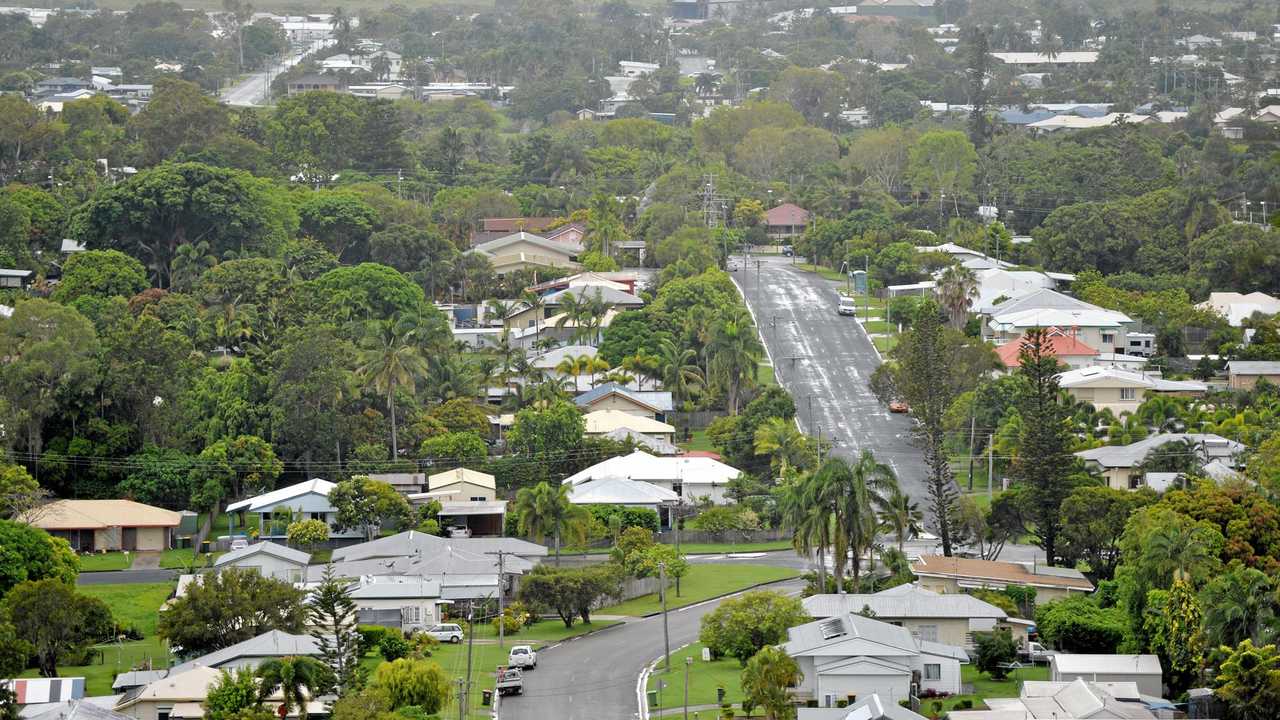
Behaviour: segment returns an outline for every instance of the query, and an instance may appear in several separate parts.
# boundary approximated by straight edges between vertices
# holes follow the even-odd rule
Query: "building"
[[[1044,351],[1069,368],[1075,369],[1092,365],[1099,354],[1098,351],[1057,328],[1047,328],[1049,335]],[[1003,365],[1011,372],[1020,366],[1020,353],[1027,341],[1025,337],[1010,341],[996,348],[996,353]]]
[[[466,252],[470,254],[478,254],[489,259],[498,276],[514,270],[544,268],[566,268],[576,270],[580,268],[578,258],[585,248],[577,243],[555,241],[523,231],[512,234],[476,245]]]
[[[411,496],[412,501],[419,502],[433,498],[441,503],[439,521],[444,528],[465,528],[471,535],[498,536],[503,535],[506,512],[506,501],[496,499],[496,482],[494,476],[465,468],[456,468],[432,475],[428,479],[428,491],[423,494]]]
[[[667,414],[673,410],[672,395],[669,391],[643,391],[633,390],[614,382],[608,382],[579,395],[575,399],[575,404],[586,413],[590,413],[603,410],[611,410],[656,420],[664,421]]]
[[[641,415],[613,409],[591,411],[584,416],[585,426],[585,434],[589,436],[600,436],[609,434],[619,430],[630,430],[652,438],[670,443],[674,441],[675,427],[666,423]]]
[[[4,268],[0,268],[0,289],[25,289],[31,285],[35,278],[33,271],[27,270]]]
[[[496,498],[496,482],[493,475],[464,468],[456,468],[429,476],[428,481],[428,494],[442,502],[493,502]]]
[[[341,86],[339,79],[335,77],[315,74],[309,74],[291,79],[287,82],[287,95],[292,96],[306,92],[317,91],[337,92]]]
[[[287,537],[287,523],[274,521],[276,511],[287,511],[295,518],[322,520],[330,526],[330,539],[359,538],[363,536],[359,529],[338,530],[336,526],[337,511],[329,501],[328,496],[336,484],[320,479],[313,479],[227,505],[227,512],[238,516],[241,520],[232,528],[234,532],[239,527],[246,527],[245,516],[249,514],[257,515],[260,523],[259,537],[263,539],[279,539]]]
[[[957,593],[975,589],[988,589],[1001,590],[1010,585],[1025,585],[1037,588],[1037,602],[1046,602],[1065,597],[1073,593],[1091,593],[1095,588],[1084,575],[1075,569],[1012,562],[992,561],[936,555],[923,555],[912,565],[912,572],[918,577],[920,587],[940,593]]]
[[[857,16],[864,16],[928,20],[934,18],[934,0],[861,0],[857,5]]]
[[[114,711],[136,720],[197,720],[204,717],[204,704],[211,688],[217,684],[222,676],[222,670],[202,665],[181,673],[171,672],[168,676],[126,693],[115,706]],[[278,690],[264,700],[267,710],[283,718],[300,716],[296,708],[286,714],[278,712],[283,698]],[[325,703],[311,699],[307,704],[306,711],[308,715],[328,715]]]
[[[187,661],[169,669],[166,676],[173,677],[197,668],[205,668],[230,671],[241,668],[255,668],[269,660],[295,656],[319,658],[322,654],[317,640],[309,634],[293,634],[277,630],[272,630],[216,651]]]
[[[642,449],[652,454],[660,456],[675,456],[681,454],[681,449],[670,441],[652,437],[626,427],[603,434],[605,438],[619,442],[632,442],[637,449]]]
[[[367,560],[426,559],[439,554],[450,548],[481,557],[500,551],[508,554],[508,563],[512,563],[511,556],[524,559],[528,568],[548,555],[547,547],[516,538],[444,538],[415,531],[407,531],[401,533],[337,549],[332,553],[332,561],[336,562]],[[491,561],[496,564],[496,557]]]
[[[1258,382],[1264,380],[1271,384],[1280,384],[1280,361],[1253,361],[1231,360],[1226,367],[1228,375],[1228,385],[1231,389],[1242,390],[1252,390]]]
[[[806,611],[816,619],[836,617],[869,609],[876,619],[906,628],[915,639],[970,649],[974,648],[973,633],[1008,628],[1016,641],[1025,640],[1029,621],[1010,622],[1004,610],[966,593],[941,594],[914,584],[905,584],[872,594],[821,594],[804,598],[802,602]]]
[[[1236,292],[1211,292],[1207,301],[1197,305],[1201,309],[1212,310],[1227,319],[1228,323],[1234,327],[1242,327],[1243,321],[1257,314],[1274,315],[1280,312],[1280,299],[1262,292],[1243,294]]]
[[[1101,352],[1125,353],[1127,346],[1127,332],[1134,321],[1123,313],[1099,307],[1047,288],[1001,302],[980,312],[988,318],[982,329],[984,339],[1000,344],[1022,337],[1028,329],[1049,327],[1070,328],[1072,335],[1085,344]]]
[[[399,628],[403,632],[407,633],[432,627],[442,619],[439,607],[442,603],[440,581],[418,577],[392,576],[362,576],[349,590],[349,596],[356,605],[359,624]]]
[[[928,720],[924,717],[899,704],[883,701],[878,694],[873,694],[863,697],[843,708],[815,708],[801,707],[797,709],[797,720]]]
[[[1111,683],[1098,683],[1077,680],[1070,682],[1024,681],[1018,698],[983,698],[987,710],[954,710],[946,714],[949,720],[1082,720],[1097,718],[1125,718],[1129,720],[1154,720],[1167,714],[1156,715],[1154,709],[1169,710],[1171,705],[1156,697],[1144,696],[1133,682]]]
[[[127,716],[118,714],[111,709],[116,699],[110,696],[99,696],[91,698],[79,698],[61,702],[35,705],[29,704],[22,708],[20,715],[25,720],[125,720]]]
[[[1027,127],[1033,130],[1043,132],[1052,132],[1064,130],[1078,130],[1099,128],[1117,125],[1139,125],[1156,123],[1158,120],[1148,115],[1144,115],[1124,113],[1109,113],[1105,115],[1094,117],[1085,117],[1065,114],[1061,114],[1041,121],[1030,123]]]
[[[708,497],[716,504],[728,502],[726,491],[729,482],[741,475],[740,471],[710,457],[696,457],[685,455],[677,457],[656,457],[639,449],[628,455],[613,457],[583,470],[562,481],[567,484],[577,485],[594,480],[613,478],[632,479],[651,483],[667,489],[686,500]]]
[[[1050,659],[1050,682],[1066,683],[1082,680],[1092,683],[1134,683],[1142,695],[1161,697],[1163,690],[1161,665],[1158,657],[1151,654],[1133,655],[1081,654],[1063,654],[1055,654]]]
[[[789,629],[788,638],[782,649],[795,660],[803,676],[801,684],[790,692],[797,701],[817,700],[819,707],[834,707],[839,700],[854,700],[875,694],[887,702],[895,704],[910,697],[913,684],[918,682],[919,690],[953,694],[960,693],[960,664],[968,662],[968,655],[960,648],[917,639],[905,628],[857,614],[851,613],[806,623]]]
[[[253,544],[223,554],[214,561],[215,571],[233,567],[255,571],[264,576],[290,583],[299,583],[305,579],[306,569],[310,561],[310,554],[272,542],[268,541]]]
[[[1045,53],[1033,52],[995,52],[989,53],[992,57],[1007,65],[1020,66],[1083,64],[1092,64],[1097,62],[1099,53],[1095,51],[1069,51],[1055,53],[1051,57]]]
[[[531,306],[526,303],[521,303],[504,320],[505,326],[510,329],[524,329],[540,327],[548,328],[548,320],[561,312],[562,308],[573,303],[583,303],[590,302],[601,303],[610,308],[627,309],[638,309],[644,305],[644,300],[630,293],[607,286],[582,284],[551,292],[542,298],[541,307]]]
[[[651,483],[623,478],[605,478],[570,486],[570,502],[576,505],[616,505],[654,510],[658,514],[661,527],[666,528],[671,526],[671,509],[683,503],[681,497],[669,490]]]
[[[56,500],[26,513],[19,519],[54,536],[66,539],[74,550],[81,552],[119,551],[161,551],[173,547],[174,533],[181,520],[180,513],[128,500]]]
[[[1059,385],[1078,401],[1091,404],[1098,410],[1108,409],[1116,415],[1135,412],[1149,394],[1160,394],[1185,397],[1199,397],[1207,393],[1207,385],[1197,381],[1178,381],[1166,380],[1161,377],[1114,367],[1098,367],[1094,366],[1067,371],[1058,376]]]
[[[784,203],[766,211],[766,233],[770,238],[778,240],[792,238],[802,234],[807,226],[811,217],[808,211],[792,203]]]
[[[1133,490],[1147,485],[1160,492],[1168,488],[1168,478],[1160,477],[1168,473],[1146,473],[1141,467],[1152,452],[1170,443],[1186,443],[1192,445],[1197,453],[1196,464],[1202,467],[1214,462],[1233,470],[1240,467],[1243,455],[1248,450],[1244,444],[1213,434],[1187,433],[1163,433],[1149,436],[1137,442],[1121,446],[1106,446],[1080,451],[1074,454],[1084,460],[1087,468],[1102,475],[1110,487],[1123,490]]]

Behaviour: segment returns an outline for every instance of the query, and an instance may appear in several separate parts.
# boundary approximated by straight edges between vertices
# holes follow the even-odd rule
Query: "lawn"
[[[760,363],[758,367],[757,376],[757,381],[763,386],[768,386],[777,385],[773,366],[765,363]]]
[[[681,579],[681,592],[678,597],[673,586],[667,593],[667,607],[672,609],[740,591],[758,584],[788,579],[799,576],[797,572],[788,568],[749,564],[700,565],[696,564],[691,566],[686,576]],[[596,614],[639,616],[660,612],[662,608],[658,594],[654,593],[611,606],[599,609]]]
[[[566,628],[558,618],[542,619],[534,625],[525,627],[515,635],[508,634],[505,639],[508,648],[515,644],[528,644],[536,647],[548,645],[581,635],[617,625],[622,622],[614,620],[597,620],[585,625],[577,621],[572,628]],[[492,624],[476,625],[473,631],[476,639],[497,640],[497,634]]]
[[[728,658],[706,662],[702,660],[702,644],[694,644],[671,653],[671,672],[663,672],[661,661],[648,680],[648,690],[658,690],[660,680],[666,683],[659,695],[660,705],[654,705],[653,709],[681,707],[684,701],[686,658],[692,658],[692,664],[688,667],[689,687],[689,706],[717,703],[717,688],[722,686],[726,690],[725,701],[734,704],[740,703],[743,698],[740,682],[742,668],[736,659]]]
[[[704,429],[691,431],[691,438],[688,442],[678,443],[679,447],[685,450],[702,451],[709,451],[714,452],[715,448],[706,434]]]
[[[1049,680],[1049,670],[1047,666],[1028,667],[1016,670],[1004,681],[996,681],[981,673],[971,664],[961,665],[962,682],[974,686],[974,694],[959,695],[937,700],[921,699],[921,714],[932,717],[947,713],[965,700],[971,700],[975,709],[981,709],[986,707],[982,700],[986,698],[1017,697],[1020,693],[1021,683],[1028,680],[1039,681]],[[941,704],[941,713],[935,713],[932,705],[936,702]]]
[[[871,320],[862,323],[865,329],[868,333],[893,333],[897,331],[897,325],[884,320]]]
[[[882,354],[890,352],[898,343],[898,336],[895,335],[891,336],[883,336],[870,338],[877,350]]]
[[[825,279],[844,282],[847,281],[847,277],[838,271],[822,266],[817,266],[807,263],[800,263],[795,266],[804,271],[811,272],[815,272]]]
[[[174,583],[159,583],[85,585],[76,587],[81,593],[101,599],[107,604],[118,624],[125,628],[134,627],[148,637],[154,635],[158,616],[158,611],[174,589]]]
[[[194,550],[189,548],[183,549],[171,549],[163,552],[160,561],[160,567],[168,569],[186,569],[190,567]],[[214,560],[223,553],[217,552],[215,553],[204,553],[200,556],[195,568],[211,567]]]
[[[80,556],[80,566],[81,572],[119,571],[128,569],[132,563],[133,555],[120,552],[110,552],[108,553],[101,553],[85,554]]]

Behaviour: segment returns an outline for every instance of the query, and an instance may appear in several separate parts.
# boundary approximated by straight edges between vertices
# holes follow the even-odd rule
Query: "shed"
[[[1051,657],[1050,668],[1050,681],[1068,682],[1078,679],[1100,683],[1134,682],[1142,695],[1162,697],[1162,668],[1157,655],[1147,654],[1138,655],[1126,654],[1058,654]]]

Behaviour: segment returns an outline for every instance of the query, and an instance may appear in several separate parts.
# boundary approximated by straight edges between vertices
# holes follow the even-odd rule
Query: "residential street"
[[[226,104],[234,106],[255,106],[265,104],[270,81],[283,72],[301,61],[307,54],[320,49],[331,41],[316,40],[300,50],[294,48],[290,49],[289,53],[281,62],[273,64],[266,69],[246,75],[242,81],[222,91],[222,99]]]
[[[645,667],[663,653],[662,617],[655,616],[564,643],[539,653],[538,669],[524,674],[524,695],[503,698],[501,708],[502,720],[634,720],[638,712],[637,681]],[[718,600],[669,612],[670,645],[673,650],[696,640],[701,617],[719,605]],[[803,585],[798,579],[770,585],[770,589],[797,594]]]
[[[836,314],[837,283],[794,267],[791,258],[753,256],[732,275],[744,294],[768,348],[779,382],[793,395],[803,431],[831,442],[834,452],[850,459],[866,448],[873,451],[877,459],[893,467],[904,490],[923,505],[925,468],[920,452],[911,444],[911,420],[905,415],[890,414],[869,389],[868,380],[880,361],[875,349],[854,318]]]

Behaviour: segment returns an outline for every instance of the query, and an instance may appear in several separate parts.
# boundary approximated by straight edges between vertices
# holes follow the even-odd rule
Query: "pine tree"
[[[1022,427],[1017,456],[1010,475],[1026,487],[1028,501],[1027,514],[1033,519],[1035,532],[1050,564],[1056,562],[1061,523],[1060,506],[1072,489],[1069,476],[1076,460],[1070,453],[1071,441],[1066,408],[1060,400],[1058,380],[1059,365],[1049,346],[1047,331],[1038,328],[1027,331],[1019,354],[1020,372],[1031,387],[1020,408]]]
[[[312,636],[316,639],[324,661],[333,672],[336,693],[342,695],[361,685],[363,680],[359,664],[359,634],[357,630],[357,609],[347,590],[347,586],[336,578],[332,564],[326,567],[321,583],[312,594],[311,613]]]

